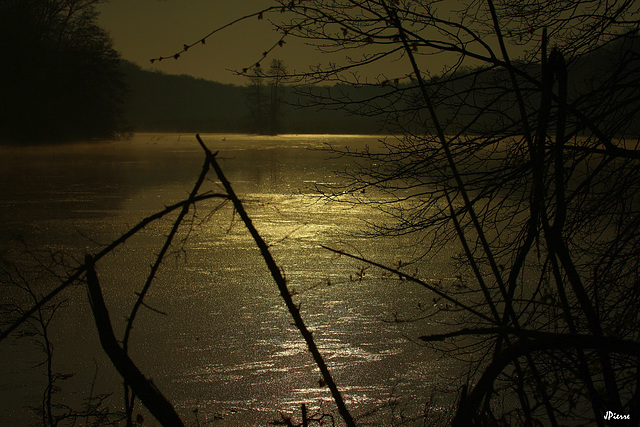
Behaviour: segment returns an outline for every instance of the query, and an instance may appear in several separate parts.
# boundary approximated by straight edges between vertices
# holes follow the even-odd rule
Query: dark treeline
[[[235,132],[265,134],[288,133],[392,133],[397,129],[425,126],[412,113],[411,97],[402,92],[414,90],[409,82],[379,81],[357,86],[336,84],[331,86],[293,88],[286,80],[277,79],[277,91],[273,91],[274,77],[267,72],[260,78],[248,78],[244,86],[228,85],[182,75],[178,76],[143,70],[133,63],[121,61],[108,36],[96,23],[95,1],[72,1],[0,0],[0,81],[2,85],[0,108],[0,141],[49,142],[113,137],[124,131],[191,132]],[[461,79],[449,78],[443,85],[433,77],[437,90],[433,95],[443,116],[456,116],[447,126],[447,133],[472,133],[502,126],[495,121],[510,111],[516,113],[515,98],[503,97],[497,104],[490,94],[475,93],[473,101],[458,99],[464,85],[471,86],[479,81],[504,81],[504,72],[484,67],[472,73],[461,69]],[[574,62],[569,75],[569,87],[587,94],[607,81],[629,73],[624,64],[636,64],[624,57],[638,54],[637,37],[627,37]],[[615,129],[625,129],[626,135],[640,135],[640,126],[633,117],[636,104],[621,99],[620,113],[611,125]],[[484,102],[492,102],[480,120],[473,112]],[[537,103],[536,90],[530,90],[532,106]],[[399,88],[397,102],[387,95]],[[537,67],[521,62],[521,68]],[[529,83],[522,81],[525,92]],[[389,115],[390,108],[398,114]],[[416,91],[416,103],[421,101]]]
[[[256,97],[255,85],[248,81],[246,86],[231,85],[200,79],[185,75],[170,75],[160,72],[146,71],[131,62],[123,61],[123,73],[130,90],[129,100],[125,107],[125,117],[133,131],[184,132],[232,132],[264,134],[277,133],[375,133],[384,131],[377,118],[347,114],[341,110],[300,108],[296,91],[290,86],[284,86],[280,88],[277,132],[272,132],[268,122],[263,128],[262,121],[271,121],[256,114],[260,107],[268,109],[272,106],[261,105],[266,102]],[[269,98],[268,89],[268,82],[264,82],[265,98]],[[330,88],[315,88],[319,93],[328,91]],[[344,90],[355,91],[345,86]],[[362,91],[371,92],[371,87]],[[379,91],[374,87],[373,92]]]
[[[7,141],[32,142],[46,142],[113,137],[121,128],[121,109],[126,93],[120,72],[120,55],[113,49],[110,38],[96,23],[98,12],[94,9],[98,1],[76,0],[0,0],[0,81],[2,85],[0,108],[0,139]]]
[[[640,38],[635,33],[621,38],[572,61],[568,73],[568,92],[582,94],[573,107],[603,104],[618,103],[617,112],[602,123],[603,129],[613,138],[623,134],[630,137],[640,138],[640,121],[636,113],[640,107],[640,90],[636,85],[627,83],[637,71],[640,54]],[[502,93],[497,99],[495,94],[504,90],[505,82],[509,82],[509,73],[505,69],[483,65],[478,67],[460,67],[449,76],[432,76],[427,83],[439,114],[446,119],[442,126],[448,135],[475,135],[500,129],[518,135],[523,131],[519,127],[505,128],[505,117],[515,117],[519,115],[517,99],[515,92]],[[421,95],[414,82],[390,79],[358,86],[338,85],[330,87],[312,87],[299,89],[297,96],[289,99],[302,105],[313,105],[316,110],[323,108],[338,110],[343,118],[347,115],[376,118],[371,128],[383,129],[392,134],[406,130],[419,134],[432,126],[431,120],[416,114],[422,107]],[[535,83],[523,76],[534,75],[540,64],[520,60],[513,63],[522,73],[516,76],[528,107],[535,110],[540,102],[540,92]],[[616,81],[619,87],[625,86],[625,90],[620,93],[603,92],[600,88],[611,84]]]
[[[637,34],[627,34],[612,42],[602,46],[586,55],[573,59],[567,58],[571,64],[567,70],[567,89],[570,94],[581,94],[574,102],[571,108],[586,108],[586,104],[594,106],[617,103],[617,112],[606,119],[602,118],[601,129],[611,137],[625,136],[638,138],[640,134],[640,122],[636,113],[640,107],[640,90],[632,81],[638,68],[640,55],[640,39]],[[494,97],[495,91],[508,80],[508,72],[503,69],[496,69],[484,66],[476,69],[461,68],[443,84],[438,84],[438,77],[433,78],[438,89],[433,95],[444,117],[455,117],[455,121],[447,123],[448,134],[476,134],[504,128],[504,116],[518,116],[518,106],[515,92],[505,94],[498,99]],[[540,64],[518,61],[513,64],[523,72],[517,77],[524,98],[530,108],[535,109],[540,103],[540,94],[535,82],[527,80],[523,75],[533,75]],[[603,91],[602,87],[611,87],[616,88],[626,87],[624,91]],[[407,121],[402,123],[402,127],[411,127],[410,116]],[[474,96],[461,97],[461,94],[470,93],[472,87]],[[483,109],[484,115],[477,116],[477,109]],[[583,135],[589,134],[587,128],[583,125]],[[517,135],[521,130],[514,127],[513,132]],[[484,89],[478,91],[478,85]]]
[[[205,132],[239,132],[243,130],[248,113],[244,97],[244,88],[191,77],[184,75],[170,75],[159,72],[146,71],[131,62],[123,61],[122,69],[126,82],[130,89],[129,99],[125,106],[125,118],[134,131],[148,131],[173,132],[201,130]]]
[[[318,87],[296,87],[281,83],[278,89],[277,126],[273,124],[270,79],[266,73],[263,81],[250,77],[245,86],[229,85],[183,75],[178,76],[144,70],[132,63],[123,61],[123,74],[131,92],[125,111],[126,120],[134,131],[185,132],[234,132],[264,134],[283,133],[323,133],[368,134],[393,132],[395,128],[420,127],[425,124],[417,122],[412,114],[411,97],[399,97],[393,108],[399,113],[391,121],[388,110],[393,98],[384,96],[398,87],[393,80],[355,86],[338,84]],[[501,125],[495,121],[509,112],[516,114],[515,98],[504,96],[499,103],[487,108],[496,110],[494,115],[487,113],[480,118],[474,117],[475,108],[484,102],[495,102],[489,93],[484,97],[476,95],[472,106],[452,95],[463,92],[464,87],[474,85],[480,80],[485,82],[484,86],[491,88],[490,81],[503,82],[505,71],[483,67],[470,74],[468,69],[460,70],[460,79],[451,78],[444,84],[438,82],[439,77],[433,77],[434,86],[439,88],[433,95],[443,116],[455,116],[457,120],[447,123],[448,134],[478,132]],[[623,59],[629,55],[637,55],[640,44],[636,37],[628,37],[577,60],[569,71],[569,83],[571,90],[586,93],[616,76],[629,72],[634,63]],[[627,135],[640,135],[640,125],[630,114],[623,127]],[[533,105],[539,102],[537,91],[531,90],[529,102]],[[624,103],[620,110],[628,109],[633,110],[635,103]],[[521,62],[519,66],[525,69],[538,66]],[[400,83],[399,87],[415,91],[410,84]],[[611,123],[620,130],[621,123]],[[621,64],[622,69],[611,64]],[[416,103],[420,99],[416,91]],[[626,115],[621,113],[620,118],[624,119]],[[527,82],[521,84],[526,88]]]

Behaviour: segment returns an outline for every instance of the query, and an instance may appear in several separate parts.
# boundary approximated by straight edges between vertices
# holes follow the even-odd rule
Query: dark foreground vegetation
[[[330,148],[332,153],[362,160],[362,168],[344,173],[352,181],[346,186],[320,188],[326,198],[339,202],[372,204],[387,213],[391,220],[375,226],[371,234],[418,237],[418,257],[437,257],[445,243],[457,242],[460,252],[456,259],[473,277],[449,289],[413,276],[400,266],[388,267],[337,248],[326,249],[370,263],[420,285],[433,294],[434,305],[424,308],[423,317],[449,328],[446,333],[420,335],[420,342],[468,363],[468,370],[450,390],[458,398],[442,423],[457,425],[638,425],[640,418],[640,250],[640,151],[636,137],[640,100],[640,54],[637,41],[640,13],[634,1],[487,1],[453,2],[296,0],[280,2],[245,19],[272,18],[279,35],[273,47],[283,46],[287,38],[297,37],[321,49],[363,53],[344,62],[285,77],[300,85],[300,103],[379,118],[395,136],[386,140],[386,150],[353,152]],[[148,218],[101,252],[87,257],[54,291],[30,305],[0,336],[5,339],[73,282],[86,280],[102,344],[125,381],[126,420],[133,425],[132,402],[138,397],[163,425],[181,425],[171,405],[134,369],[127,355],[128,331],[121,343],[113,339],[99,293],[100,258],[148,223],[172,210],[181,210],[129,318],[128,332],[187,208],[206,197],[230,200],[257,243],[292,317],[319,368],[346,426],[356,424],[325,364],[303,322],[278,269],[211,154],[202,143],[205,156],[202,173],[188,199]],[[363,83],[353,72],[361,66],[389,58],[407,63],[406,73]],[[318,82],[386,89],[355,101],[348,92],[308,89]],[[224,193],[198,193],[209,167],[214,169]],[[435,79],[425,68],[437,54],[455,58]],[[373,198],[374,189],[395,197],[392,201]],[[593,60],[600,52],[609,52],[611,60]],[[249,79],[257,74],[255,65],[244,70]],[[274,51],[266,48],[260,62]],[[513,50],[518,50],[521,60],[514,60]],[[433,422],[428,413],[420,422]]]

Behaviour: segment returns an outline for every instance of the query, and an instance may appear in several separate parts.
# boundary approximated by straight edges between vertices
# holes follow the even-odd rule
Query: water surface
[[[388,425],[394,420],[418,418],[452,366],[415,342],[418,336],[438,329],[428,321],[397,323],[394,319],[414,316],[431,303],[432,294],[359,262],[334,255],[319,245],[344,249],[393,265],[412,256],[412,242],[395,238],[367,239],[353,235],[365,228],[365,221],[386,221],[381,214],[364,206],[326,202],[317,198],[316,185],[342,182],[336,171],[355,167],[349,159],[335,157],[319,149],[329,145],[379,149],[379,136],[300,136],[260,137],[244,135],[204,135],[205,141],[218,155],[222,167],[285,274],[307,322],[351,411],[360,423]],[[195,216],[188,217],[145,302],[158,311],[141,310],[131,340],[131,355],[140,368],[171,399],[188,425],[210,421],[218,425],[265,424],[280,417],[279,411],[300,417],[300,405],[336,415],[328,389],[320,385],[318,370],[290,319],[260,255],[229,203],[216,200],[198,204]],[[50,147],[0,147],[0,256],[34,273],[33,260],[53,257],[71,265],[86,253],[94,253],[146,216],[186,197],[199,173],[204,157],[193,135],[138,134],[128,141],[96,142]],[[73,406],[90,394],[95,374],[94,392],[113,392],[108,402],[115,410],[122,408],[120,381],[99,347],[84,289],[79,284],[62,295],[68,301],[50,325],[56,345],[53,365],[59,371],[77,374],[61,383],[56,400]],[[172,223],[173,216],[154,224],[96,265],[117,336],[121,337],[125,320]],[[31,368],[43,357],[25,340],[2,342],[0,377],[5,425],[39,420],[25,406],[38,406],[46,383],[43,368]],[[414,266],[422,279],[443,279],[454,275],[446,255],[438,262]],[[214,175],[210,175],[205,189],[223,192]],[[4,302],[16,296],[15,292],[4,292]],[[344,201],[359,196],[344,193]],[[47,285],[38,283],[41,294]]]

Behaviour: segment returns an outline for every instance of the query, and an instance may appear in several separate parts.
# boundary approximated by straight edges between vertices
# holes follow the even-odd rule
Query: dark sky
[[[99,24],[111,34],[115,47],[124,57],[146,68],[152,68],[173,74],[186,74],[227,83],[243,83],[242,79],[235,77],[226,69],[240,69],[254,62],[265,48],[259,45],[272,39],[272,43],[278,40],[278,36],[270,27],[266,21],[251,20],[219,34],[208,40],[206,45],[190,51],[178,60],[165,61],[151,65],[148,60],[153,57],[170,55],[181,49],[182,45],[196,41],[216,27],[236,18],[250,13],[268,4],[270,0],[243,0],[239,1],[217,0],[113,0],[100,6]]]
[[[146,68],[159,70],[172,74],[187,74],[225,83],[246,84],[246,79],[234,75],[230,70],[238,70],[251,65],[261,58],[261,53],[279,40],[279,34],[273,31],[267,19],[261,20],[253,18],[215,35],[207,40],[206,45],[193,48],[178,60],[167,60],[150,64],[149,59],[160,56],[168,56],[181,50],[182,46],[197,41],[212,30],[237,18],[274,4],[268,0],[111,0],[98,8],[101,13],[99,24],[111,34],[115,47],[125,58]],[[271,58],[282,59],[289,71],[307,71],[311,65],[326,64],[330,58],[319,54],[311,48],[290,39]],[[375,79],[379,73],[387,73],[393,78],[409,72],[407,63],[401,62],[365,71],[368,76]]]
[[[279,40],[279,34],[273,30],[267,19],[250,18],[209,38],[204,46],[199,45],[181,56],[179,60],[167,60],[150,64],[149,60],[154,57],[171,55],[182,49],[183,44],[190,44],[200,39],[214,29],[238,18],[252,13],[274,4],[271,0],[243,0],[237,1],[217,0],[111,0],[98,8],[101,13],[99,24],[110,33],[115,47],[123,57],[148,69],[160,70],[172,74],[187,74],[225,83],[246,84],[246,79],[234,75],[230,70],[238,70],[251,65],[261,58],[261,54]],[[283,60],[289,71],[307,71],[308,67],[328,60],[310,48],[294,40],[290,40],[270,57]]]

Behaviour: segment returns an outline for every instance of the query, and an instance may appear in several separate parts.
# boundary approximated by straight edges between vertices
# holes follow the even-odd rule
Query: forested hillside
[[[246,86],[228,85],[184,75],[180,76],[142,70],[138,65],[124,61],[123,72],[131,93],[125,109],[125,116],[133,131],[202,132],[234,132],[259,133],[255,121],[256,97],[249,78]],[[386,133],[396,126],[420,129],[425,125],[412,114],[396,116],[397,122],[388,122],[387,110],[392,102],[396,111],[411,110],[411,97],[404,97],[403,93],[417,91],[415,84],[408,82],[396,84],[392,81],[380,81],[358,87],[345,85],[293,88],[287,85],[279,89],[282,104],[279,108],[279,132],[284,133],[360,133],[369,134]],[[481,83],[490,89],[492,81],[499,85],[507,81],[504,70],[498,71],[488,68],[478,68],[473,74],[461,69],[460,79],[454,74],[446,77],[447,82],[443,85],[440,77],[434,77],[439,89],[433,95],[438,102],[438,111],[450,134],[461,132],[473,133],[499,125],[495,120],[512,110],[515,115],[515,95],[503,97],[500,102],[484,106],[487,110],[481,119],[472,114],[476,108],[492,98],[488,92],[484,98],[477,92],[473,99],[461,99],[456,95],[464,92],[463,87]],[[626,64],[636,64],[627,57],[639,54],[637,38],[631,37],[609,44],[584,57],[569,61],[569,90],[585,93],[612,78],[619,78],[631,72]],[[630,93],[631,99],[621,105],[620,118],[627,121],[627,128],[634,134],[640,133],[633,102],[638,96]],[[539,102],[535,90],[531,90],[530,106],[535,106]],[[517,66],[526,69],[541,65],[520,62]],[[265,78],[263,91],[268,91],[268,82]],[[381,96],[397,93],[397,103],[392,96]],[[522,81],[523,89],[531,83]]]
[[[251,114],[251,101],[250,87],[218,83],[185,75],[170,75],[159,72],[146,71],[131,62],[124,61],[122,71],[130,91],[129,100],[125,108],[125,116],[133,131],[198,132],[254,132],[255,128]],[[381,123],[374,117],[362,117],[349,115],[343,111],[314,108],[298,108],[298,95],[294,94],[292,88],[286,88],[282,97],[282,105],[280,109],[281,133],[381,133]],[[324,87],[316,91],[327,91]]]
[[[131,62],[123,62],[123,72],[130,91],[129,98],[124,115],[134,131],[165,131],[240,132],[246,127],[247,111],[244,93],[244,88],[195,78],[184,75],[170,75],[158,72],[145,71]]]

